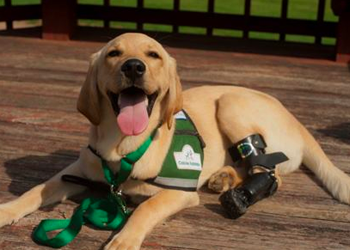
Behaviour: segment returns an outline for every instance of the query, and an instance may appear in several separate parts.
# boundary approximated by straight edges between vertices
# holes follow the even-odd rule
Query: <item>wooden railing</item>
[[[317,8],[317,16],[316,20],[305,20],[288,18],[288,11],[290,4],[290,0],[281,0],[281,6],[280,17],[271,17],[255,16],[251,14],[252,0],[245,0],[244,11],[242,14],[224,14],[214,12],[215,0],[207,0],[207,12],[184,11],[180,9],[180,0],[173,0],[173,9],[156,9],[144,8],[144,0],[137,0],[137,5],[133,7],[110,6],[110,0],[103,0],[103,5],[91,5],[77,4],[75,0],[62,0],[58,1],[48,0],[42,0],[42,5],[11,6],[11,0],[5,0],[5,6],[0,7],[0,22],[5,20],[8,31],[13,29],[12,22],[16,20],[43,19],[42,37],[48,39],[54,39],[67,40],[71,37],[78,26],[77,20],[82,19],[90,19],[103,21],[104,28],[110,28],[110,21],[131,22],[136,23],[136,31],[144,31],[144,24],[147,23],[168,25],[172,26],[172,33],[179,34],[179,26],[189,26],[206,28],[205,35],[211,37],[215,36],[213,29],[226,29],[239,30],[243,32],[242,39],[248,39],[250,32],[258,32],[277,33],[281,42],[286,41],[286,36],[290,34],[295,35],[311,36],[315,37],[314,43],[318,45],[322,45],[322,37],[338,38],[339,44],[339,37],[345,37],[347,40],[348,35],[344,35],[345,30],[338,30],[338,22],[324,21],[326,0],[319,0]],[[340,11],[339,15],[350,16],[350,11],[346,10],[350,4],[348,0],[332,0],[332,5],[344,10],[345,12]],[[343,29],[348,29],[350,23],[345,23]],[[340,19],[349,22],[348,18],[340,17]],[[345,53],[348,53],[350,59],[350,52],[346,48]],[[343,36],[338,35],[343,33]]]
[[[287,18],[289,0],[282,0],[281,17],[263,17],[251,15],[251,0],[245,0],[244,15],[226,14],[215,13],[214,8],[215,0],[208,0],[207,12],[179,11],[180,0],[173,0],[173,10],[146,9],[143,5],[143,0],[137,0],[137,7],[124,7],[110,6],[108,0],[104,0],[104,6],[92,5],[78,5],[77,10],[77,18],[82,19],[104,20],[104,27],[109,27],[109,21],[137,22],[137,30],[142,31],[143,29],[142,23],[165,24],[173,26],[173,33],[179,33],[178,26],[190,26],[206,28],[206,36],[213,36],[213,28],[224,29],[231,29],[243,31],[243,38],[248,38],[250,31],[278,33],[280,42],[285,40],[287,34],[314,36],[316,44],[321,44],[321,37],[336,37],[336,32],[337,22],[324,21],[325,5],[326,0],[319,0],[318,5],[317,20],[304,20]]]

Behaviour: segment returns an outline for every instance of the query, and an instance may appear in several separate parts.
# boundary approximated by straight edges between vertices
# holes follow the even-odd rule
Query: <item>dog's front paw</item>
[[[241,180],[242,179],[238,178],[237,174],[234,169],[230,166],[225,166],[217,172],[211,176],[211,177],[208,182],[208,187],[213,191],[219,193],[225,192],[230,189],[236,187]]]
[[[16,222],[20,219],[16,214],[15,212],[10,210],[7,206],[3,204],[4,205],[0,205],[0,228],[6,225],[8,225],[12,224]]]
[[[141,246],[142,242],[142,239],[140,239],[134,236],[129,237],[125,237],[121,234],[115,236],[108,245],[105,246],[104,250],[139,250]]]

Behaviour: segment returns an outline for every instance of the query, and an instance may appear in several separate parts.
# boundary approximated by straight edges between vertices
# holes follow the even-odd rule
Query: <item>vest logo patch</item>
[[[181,152],[174,152],[174,156],[177,168],[179,169],[188,170],[192,170],[201,171],[202,167],[200,154],[199,153],[195,153],[193,149],[190,145],[186,144],[183,147]]]

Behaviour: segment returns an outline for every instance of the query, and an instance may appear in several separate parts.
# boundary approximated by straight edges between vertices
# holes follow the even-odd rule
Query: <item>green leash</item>
[[[140,159],[149,147],[153,139],[155,133],[152,133],[142,145],[136,150],[123,157],[120,163],[120,170],[116,178],[106,161],[101,158],[102,167],[106,181],[109,183],[111,190],[110,194],[104,199],[88,198],[83,200],[70,219],[51,219],[43,220],[34,231],[32,236],[34,241],[39,244],[55,248],[60,248],[70,243],[78,234],[84,224],[89,223],[100,229],[107,230],[118,230],[125,224],[131,212],[127,209],[126,204],[123,198],[120,190],[118,190],[121,184],[127,180],[132,170],[133,164]],[[55,230],[62,230],[50,239],[47,233]]]

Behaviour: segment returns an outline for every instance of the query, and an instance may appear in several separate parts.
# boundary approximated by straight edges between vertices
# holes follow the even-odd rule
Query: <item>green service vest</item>
[[[175,115],[175,130],[171,144],[162,166],[160,173],[154,178],[145,181],[149,183],[158,186],[171,189],[176,189],[188,191],[196,191],[203,164],[204,156],[203,149],[205,145],[194,124],[186,112],[183,110]]]

